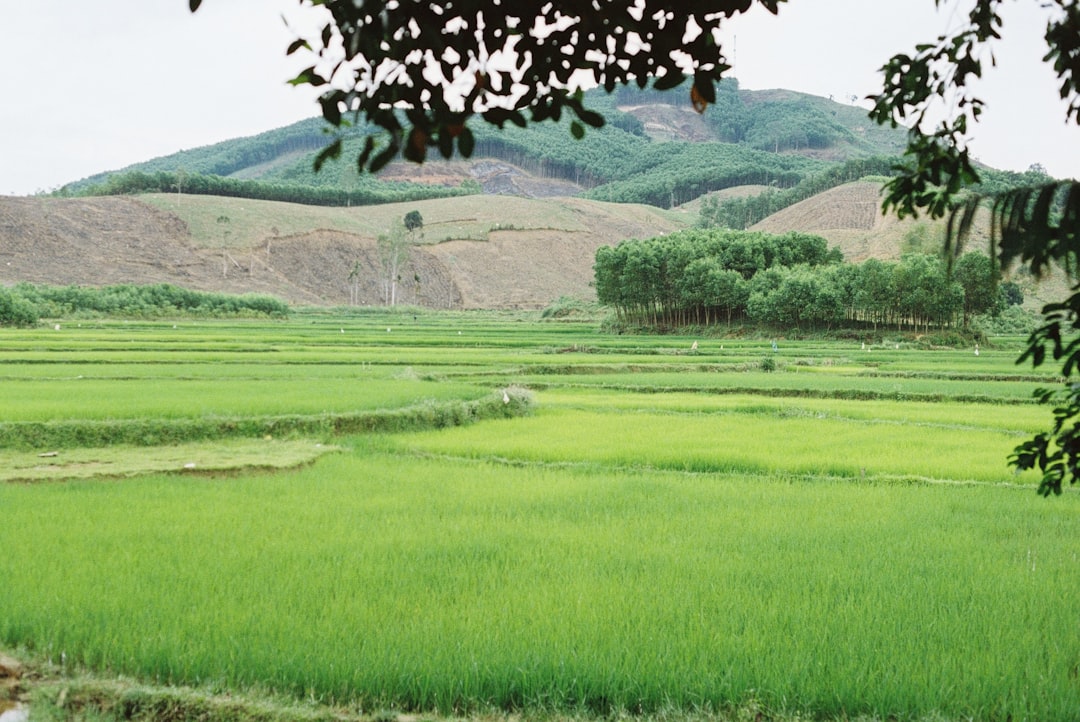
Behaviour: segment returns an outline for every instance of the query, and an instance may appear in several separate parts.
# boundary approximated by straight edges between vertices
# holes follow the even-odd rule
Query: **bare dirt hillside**
[[[640,106],[620,106],[619,110],[632,114],[642,122],[646,134],[654,140],[661,141],[679,141],[702,142],[714,140],[715,136],[705,123],[701,115],[689,107],[654,103]]]
[[[61,285],[169,282],[198,290],[271,293],[292,303],[316,305],[380,304],[384,295],[376,252],[376,237],[412,209],[424,215],[424,237],[400,275],[398,302],[445,308],[541,308],[563,295],[590,298],[593,260],[597,247],[633,237],[649,237],[685,226],[676,216],[646,207],[609,204],[575,199],[532,200],[506,196],[481,196],[359,208],[322,208],[227,198],[163,195],[72,199],[0,197],[0,284],[24,281]]]
[[[858,181],[833,188],[782,210],[754,225],[751,229],[774,233],[797,231],[825,236],[831,246],[839,246],[847,261],[860,262],[868,258],[895,259],[906,251],[934,252],[939,249],[945,223],[911,219],[899,220],[891,213],[887,215],[881,212],[881,185],[873,182]],[[976,228],[975,240],[983,234]]]
[[[485,194],[500,195],[510,195],[528,198],[547,198],[577,196],[584,190],[582,186],[567,180],[543,177],[506,162],[491,158],[483,158],[472,160],[429,160],[420,165],[401,161],[392,163],[380,172],[380,179],[407,181],[437,185],[456,186],[467,180],[477,181]]]

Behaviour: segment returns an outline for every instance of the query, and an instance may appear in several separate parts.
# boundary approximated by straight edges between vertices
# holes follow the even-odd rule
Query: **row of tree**
[[[146,193],[181,193],[245,198],[324,206],[351,206],[414,201],[465,195],[480,192],[477,185],[455,188],[417,183],[382,181],[366,175],[350,187],[317,186],[301,183],[288,183],[248,180],[211,175],[159,171],[151,173],[140,171],[129,171],[108,176],[104,182],[83,188],[77,195],[126,195]]]
[[[973,252],[959,258],[951,272],[939,256],[911,254],[896,262],[872,259],[860,264],[843,263],[838,249],[828,249],[823,237],[793,233],[782,235],[713,230],[684,232],[641,241],[635,240],[597,250],[594,281],[600,302],[613,308],[623,324],[643,326],[668,327],[749,321],[771,327],[805,330],[844,327],[922,330],[967,325],[973,315],[998,311],[1009,303],[1020,303],[1023,298],[1015,284],[998,285],[990,258]]]
[[[614,308],[622,320],[645,325],[700,323],[700,310],[712,309],[734,313],[737,303],[734,295],[721,297],[699,287],[718,288],[723,285],[733,288],[740,282],[747,282],[760,272],[772,267],[804,264],[811,266],[840,261],[842,257],[838,249],[828,250],[826,240],[816,235],[796,233],[777,235],[755,232],[711,230],[689,230],[649,239],[625,241],[614,247],[606,246],[598,249],[594,266],[596,292],[600,302]]]
[[[81,286],[55,286],[20,283],[8,289],[0,289],[0,325],[26,326],[36,324],[40,318],[59,318],[75,316],[98,316],[150,318],[178,316],[217,317],[286,317],[289,312],[288,304],[275,297],[265,294],[232,294],[198,291],[167,284],[152,284],[148,285],[122,284],[101,287]]]

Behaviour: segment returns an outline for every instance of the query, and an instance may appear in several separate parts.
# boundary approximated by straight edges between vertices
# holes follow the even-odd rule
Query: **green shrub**
[[[55,317],[120,316],[142,318],[183,315],[206,317],[243,317],[258,316],[283,317],[288,315],[290,309],[286,303],[270,295],[252,293],[240,295],[195,291],[164,283],[147,285],[122,284],[100,287],[68,286],[60,287],[22,283],[15,286],[15,293],[37,307],[38,316]],[[0,323],[3,323],[2,304],[0,300]]]
[[[21,296],[6,289],[0,288],[0,326],[13,326],[22,327],[31,326],[37,323],[40,315],[37,306]]]

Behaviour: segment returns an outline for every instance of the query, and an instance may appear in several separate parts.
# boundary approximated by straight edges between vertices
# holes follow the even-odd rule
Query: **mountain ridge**
[[[501,131],[477,122],[472,129],[477,140],[472,159],[456,159],[462,162],[492,160],[506,163],[544,181],[562,181],[561,195],[591,194],[599,199],[649,203],[663,207],[684,203],[708,192],[750,181],[742,177],[723,178],[723,167],[741,167],[743,176],[756,167],[763,181],[788,185],[835,162],[874,155],[896,156],[904,149],[905,131],[873,126],[863,109],[792,91],[744,91],[733,78],[718,85],[717,104],[702,114],[694,113],[682,88],[662,93],[623,87],[611,96],[596,90],[587,94],[586,104],[608,118],[604,128],[589,130],[582,142],[572,138],[567,117],[558,123],[537,123],[524,130],[510,126]],[[321,118],[310,118],[281,128],[163,156],[66,184],[59,195],[80,194],[95,186],[107,186],[110,177],[126,173],[175,173],[174,185],[183,185],[183,175],[213,175],[225,178],[337,188],[364,187],[387,180],[406,181],[428,185],[459,186],[467,180],[478,181],[487,193],[531,192],[528,188],[484,184],[476,172],[436,180],[421,166],[396,164],[396,170],[373,177],[357,173],[353,163],[368,127],[359,125],[344,132],[345,148],[340,159],[327,162],[320,174],[311,173],[313,158],[332,138]],[[624,187],[619,198],[604,194],[603,187],[613,182],[624,184],[645,174],[662,177],[674,186],[673,193],[633,196]],[[680,178],[703,162],[709,173],[681,182]]]

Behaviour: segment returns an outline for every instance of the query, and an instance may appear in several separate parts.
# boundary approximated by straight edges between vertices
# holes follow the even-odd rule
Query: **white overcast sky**
[[[319,113],[312,90],[291,87],[285,82],[307,64],[304,58],[286,58],[283,51],[294,36],[281,19],[284,12],[300,27],[305,21],[295,0],[205,0],[198,14],[190,14],[187,0],[0,0],[0,194],[29,194],[154,157],[279,127]],[[789,88],[842,101],[874,93],[880,82],[877,70],[894,52],[909,51],[957,24],[956,10],[935,11],[933,0],[789,0],[776,18],[759,9],[731,24],[724,47],[744,89]],[[988,107],[970,142],[974,156],[995,167],[1020,170],[1039,162],[1057,177],[1080,177],[1080,129],[1066,123],[1051,69],[1042,62],[1045,19],[1034,0],[1006,4],[1005,39],[996,49],[997,66],[982,91]]]

